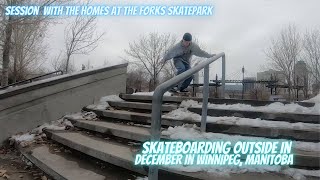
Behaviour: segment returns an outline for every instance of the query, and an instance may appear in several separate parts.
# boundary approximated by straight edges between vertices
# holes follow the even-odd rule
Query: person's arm
[[[193,44],[193,54],[196,56],[201,57],[210,58],[216,55],[214,54],[210,54],[200,48],[197,44]]]
[[[166,61],[178,56],[182,54],[180,53],[178,47],[176,46],[178,45],[174,46],[170,49],[169,49],[165,55],[164,54],[163,61]]]

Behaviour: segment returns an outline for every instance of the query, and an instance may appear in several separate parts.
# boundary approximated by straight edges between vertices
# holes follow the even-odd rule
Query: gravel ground
[[[9,179],[10,180],[48,180],[47,176],[40,170],[36,167],[29,163],[25,162],[19,152],[12,148],[1,148],[0,146],[0,180],[5,180]]]

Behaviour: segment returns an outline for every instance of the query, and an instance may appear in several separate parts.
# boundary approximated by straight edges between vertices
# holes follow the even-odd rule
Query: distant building
[[[238,84],[233,84],[235,85],[230,84],[226,84],[225,87],[225,92],[229,98],[240,99],[241,99],[242,89],[242,85]]]
[[[248,77],[244,78],[244,90],[245,94],[247,92],[249,92],[254,89],[255,85],[256,78],[254,77]]]
[[[295,64],[294,69],[294,77],[295,77],[294,81],[295,83],[293,84],[300,86],[306,86],[307,88],[308,82],[308,71],[306,63],[303,61],[299,61]]]
[[[312,85],[312,93],[313,95],[317,95],[320,91],[320,83],[315,83],[313,84]]]
[[[307,98],[309,93],[308,86],[308,76],[309,74],[306,63],[303,61],[299,61],[295,64],[294,69],[294,85],[297,86],[303,86],[303,87],[299,92],[299,99],[303,97],[306,98]]]
[[[278,71],[271,69],[269,69],[269,70],[257,73],[257,81],[268,81],[275,80],[279,82],[276,84],[282,85],[287,84],[286,78],[283,71]],[[286,93],[286,89],[277,89],[277,95],[278,93],[282,94]],[[269,92],[270,90],[270,89],[264,86],[260,86],[261,90],[263,90],[265,92]]]
[[[272,80],[278,80],[278,83],[281,84],[286,84],[286,79],[283,71],[278,71],[270,69],[268,71],[260,72],[257,73],[257,79],[258,81],[263,80],[269,81]]]
[[[235,85],[230,84],[232,85],[226,84],[225,87],[225,91],[229,91],[240,92],[241,94],[242,90],[242,85],[234,84]]]

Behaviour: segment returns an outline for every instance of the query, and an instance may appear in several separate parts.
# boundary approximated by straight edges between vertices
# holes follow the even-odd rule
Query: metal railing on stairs
[[[194,67],[183,73],[163,83],[156,88],[153,95],[152,100],[152,112],[151,135],[151,141],[160,141],[161,118],[162,112],[161,108],[162,108],[163,97],[164,93],[168,91],[168,90],[184,80],[190,77],[194,74],[198,72],[202,69],[204,69],[204,75],[203,98],[202,112],[201,121],[201,132],[205,132],[206,128],[207,112],[208,101],[209,91],[209,65],[214,62],[220,58],[222,58],[222,66],[221,93],[221,97],[224,98],[225,96],[225,53],[220,53],[209,59],[202,62]],[[148,179],[151,180],[158,180],[158,166],[149,166]]]
[[[60,75],[59,74],[59,72],[61,76],[63,73],[63,71],[59,70],[57,71],[56,71],[45,74],[38,76],[25,80],[10,84],[6,86],[0,87],[0,91],[1,90],[5,89],[11,86],[14,86],[24,84],[30,83],[36,80],[37,79],[47,76],[54,74]]]

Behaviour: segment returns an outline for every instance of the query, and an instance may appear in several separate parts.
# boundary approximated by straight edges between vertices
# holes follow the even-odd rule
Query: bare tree
[[[23,24],[14,24],[12,38],[12,49],[13,63],[12,68],[10,68],[13,80],[14,83],[17,80],[22,80],[26,78],[29,74],[35,72],[41,68],[41,65],[45,62],[46,56],[45,58],[47,47],[44,43],[45,33],[47,29],[48,23],[44,22],[40,22],[26,23],[30,20],[26,19]]]
[[[33,0],[29,1],[17,0],[1,0],[0,3],[0,8],[2,12],[1,14],[0,29],[4,31],[0,34],[0,42],[2,46],[2,68],[1,85],[4,86],[8,85],[9,73],[10,56],[12,55],[11,50],[13,49],[12,46],[12,40],[13,28],[20,28],[19,25],[28,24],[32,24],[42,22],[49,20],[48,16],[5,16],[3,12],[4,12],[6,6],[12,6],[17,4],[22,5],[39,4],[41,8],[46,5],[50,5],[55,2],[57,1],[55,0]],[[63,0],[58,2],[60,3],[64,2],[63,1]]]
[[[52,69],[55,71],[60,71],[58,70],[64,71],[66,68],[66,60],[62,58],[62,53],[60,50],[60,53],[50,61]],[[69,62],[69,72],[74,72],[76,70],[75,67],[74,63],[73,62]]]
[[[148,74],[140,64],[133,63],[129,63],[127,77],[127,88],[131,89],[135,92],[140,92],[145,90],[148,86]]]
[[[69,64],[71,56],[75,54],[87,54],[94,50],[98,45],[99,40],[101,39],[104,34],[104,32],[99,34],[95,31],[97,31],[96,17],[90,16],[92,17],[88,17],[80,16],[81,15],[77,16],[73,22],[68,25],[65,29],[65,35],[66,57],[66,66],[65,71],[68,72],[69,70]]]
[[[167,62],[163,68],[162,72],[163,76],[163,81],[166,81],[172,78],[176,75],[176,69],[174,65],[173,60],[172,62],[171,60]]]
[[[320,30],[316,29],[317,30],[307,31],[304,36],[303,47],[304,51],[303,52],[303,58],[306,60],[309,71],[314,82],[312,83],[316,84],[320,84],[320,38]]]
[[[249,90],[249,95],[250,99],[261,100],[268,100],[270,95],[269,96],[268,91],[265,90],[265,84],[255,84],[255,87],[253,89]]]
[[[271,44],[269,48],[267,49],[265,53],[269,60],[273,69],[278,70],[283,72],[287,82],[289,89],[289,97],[291,100],[291,94],[295,83],[294,76],[295,78],[294,70],[294,66],[296,62],[297,61],[302,48],[301,39],[300,35],[297,31],[297,29],[295,25],[289,25],[283,29],[282,30],[279,35],[271,40]]]
[[[5,31],[3,48],[2,57],[2,74],[1,78],[2,78],[1,82],[1,86],[4,86],[8,85],[9,73],[10,52],[11,39],[12,31],[12,16],[9,16],[8,20],[8,24],[5,27]]]
[[[176,41],[175,37],[169,34],[150,33],[145,36],[141,36],[140,39],[129,44],[129,49],[124,51],[127,55],[142,64],[146,71],[148,72],[150,85],[149,90],[153,90],[157,85],[159,80],[159,76],[165,64],[162,59],[167,50],[172,46],[173,46]]]

